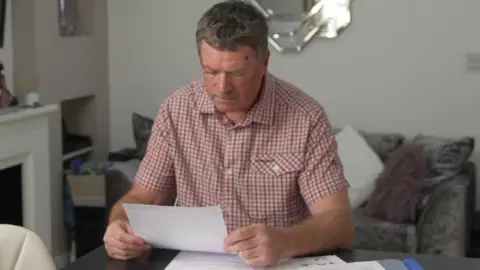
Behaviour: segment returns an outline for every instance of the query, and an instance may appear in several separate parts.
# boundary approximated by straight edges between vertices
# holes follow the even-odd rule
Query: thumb
[[[129,224],[131,223],[125,222],[124,224],[124,228],[127,233],[134,236],[138,238],[138,244],[146,244],[148,248],[149,247],[151,246],[141,237],[137,234],[136,233],[133,229],[133,227]]]
[[[134,235],[136,234],[133,229],[133,228],[128,222],[124,222],[123,226],[126,232],[130,234]]]

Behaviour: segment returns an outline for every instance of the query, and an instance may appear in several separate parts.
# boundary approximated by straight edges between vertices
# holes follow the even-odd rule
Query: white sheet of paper
[[[333,265],[321,267],[315,269],[322,270],[385,270],[385,268],[376,261],[368,261],[366,262],[360,262],[348,263],[348,264],[341,267],[337,265]]]
[[[224,239],[227,235],[227,231],[223,217],[222,211],[219,206],[209,207],[180,207],[132,204],[123,204],[127,216],[134,231],[154,247],[168,249],[221,253],[224,252],[223,247]]]
[[[220,269],[225,270],[250,270],[254,268],[247,265],[239,256],[230,254],[220,254],[182,251],[177,255],[165,269],[166,270],[216,270]],[[326,265],[346,265],[345,262],[336,256],[321,256],[317,257],[302,258],[285,260],[267,268],[273,270],[294,270],[298,269],[302,270],[313,269]]]

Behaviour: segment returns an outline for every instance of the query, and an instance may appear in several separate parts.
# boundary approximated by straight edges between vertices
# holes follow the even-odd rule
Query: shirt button
[[[278,173],[280,171],[280,167],[278,165],[274,165],[273,168],[274,171]]]
[[[225,174],[230,175],[233,173],[232,169],[226,169],[225,172]]]

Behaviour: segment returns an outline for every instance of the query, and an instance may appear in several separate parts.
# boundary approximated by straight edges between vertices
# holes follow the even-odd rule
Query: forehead
[[[201,61],[203,66],[211,68],[220,69],[240,68],[244,67],[253,61],[255,61],[255,52],[251,47],[247,46],[240,46],[234,51],[223,50],[219,50],[211,46],[207,42],[203,41],[200,44],[199,49]]]

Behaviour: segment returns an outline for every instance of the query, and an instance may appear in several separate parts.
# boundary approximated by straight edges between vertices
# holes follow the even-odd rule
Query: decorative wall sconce
[[[270,33],[269,38],[269,42],[274,48],[280,52],[301,52],[303,49],[313,38],[318,37],[330,39],[336,38],[351,22],[350,3],[351,0],[247,0],[253,5],[268,19]]]

